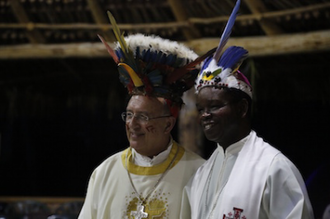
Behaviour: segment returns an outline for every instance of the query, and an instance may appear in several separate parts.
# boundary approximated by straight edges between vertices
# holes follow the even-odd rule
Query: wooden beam
[[[15,29],[27,29],[31,27],[32,25],[33,29],[50,29],[52,29],[50,30],[59,29],[64,29],[62,30],[71,29],[71,30],[84,29],[91,30],[100,29],[104,30],[109,31],[113,28],[111,24],[89,24],[85,23],[65,24],[55,24],[35,23],[23,24],[11,23],[3,24],[5,23],[0,23],[0,29],[6,29],[10,28]],[[158,23],[124,24],[118,24],[118,27],[122,30],[135,30],[156,29],[161,29],[184,28],[188,28],[190,23],[186,22],[167,22],[165,23]]]
[[[306,33],[287,34],[272,36],[245,37],[243,38],[230,38],[226,46],[227,47],[235,45],[243,47],[249,51],[249,56],[253,57],[264,56],[278,55],[300,53],[306,53],[318,51],[330,51],[330,30],[323,31],[319,31]],[[220,40],[213,38],[205,39],[194,40],[187,43],[187,45],[200,55],[217,46]]]
[[[144,24],[146,23],[134,24],[117,24],[121,30],[147,30],[182,28],[191,28],[191,25],[196,24],[209,24],[223,22],[228,22],[228,16],[218,16],[220,17],[206,18],[190,18],[184,21],[171,22],[161,23],[152,23]],[[105,30],[107,31],[112,29],[112,24],[100,24],[102,23],[94,24],[83,23],[65,24],[57,24],[35,23],[29,23],[0,23],[0,29],[9,29],[7,28],[16,29],[49,29],[53,30],[58,29],[68,29],[72,30],[83,29],[88,29],[92,30],[99,29]],[[330,2],[319,4],[304,7],[287,10],[267,12],[263,13],[243,15],[239,15],[236,19],[236,21],[260,20],[281,17],[319,10],[327,8],[330,8]]]
[[[88,5],[90,9],[94,20],[96,24],[100,25],[109,23],[109,21],[105,15],[107,13],[103,10],[102,10],[98,2],[99,1],[91,0],[87,0]],[[115,38],[111,30],[111,32],[107,29],[109,28],[101,28],[102,32],[101,36],[102,35],[107,41],[115,41]]]
[[[286,10],[267,12],[263,13],[244,15],[246,14],[237,16],[236,21],[237,21],[258,20],[281,17],[292,15],[299,14],[307,12],[316,11],[323,9],[329,8],[330,6],[330,2],[325,3],[317,4],[314,5],[298,8]],[[206,18],[191,18],[190,17],[189,22],[195,24],[209,24],[221,22],[225,22],[229,19],[228,18],[227,16],[218,16],[220,17]]]
[[[269,36],[276,35],[284,33],[283,32],[279,26],[277,25],[272,21],[266,18],[262,18],[259,20],[258,21],[263,31]],[[247,5],[253,14],[258,16],[259,14],[268,12],[268,10],[265,6],[261,0],[245,0],[246,5]]]
[[[45,39],[39,31],[33,28],[34,27],[31,23],[29,19],[27,14],[21,4],[19,0],[12,0],[9,2],[10,4],[14,14],[19,22],[25,25],[26,25],[27,33],[26,31],[27,37],[31,43],[35,44],[40,43],[45,43],[46,41]]]
[[[304,33],[279,35],[275,36],[268,36],[237,38],[230,38],[227,44],[227,46],[235,45],[245,47],[249,52],[250,56],[265,56],[286,54],[299,53],[305,53],[319,51],[330,51],[330,30],[322,31]],[[0,59],[23,59],[34,58],[38,59],[57,58],[63,58],[74,57],[87,58],[110,57],[103,45],[100,43],[74,43],[76,44],[42,45],[33,45],[7,46],[0,46]],[[203,38],[184,42],[184,43],[198,54],[200,55],[217,46],[219,42],[219,38]]]
[[[186,22],[188,19],[189,18],[186,12],[186,10],[181,0],[168,0],[168,2],[171,8],[173,13],[176,18],[177,22]],[[190,40],[198,38],[201,36],[197,28],[195,28],[192,26],[190,26],[190,27],[186,29],[182,29],[184,35],[186,40]]]

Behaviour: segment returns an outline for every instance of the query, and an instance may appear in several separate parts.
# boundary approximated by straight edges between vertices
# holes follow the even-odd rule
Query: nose
[[[134,115],[132,118],[126,121],[126,125],[130,128],[132,129],[138,127],[140,127],[140,122],[139,124],[138,117],[137,119]]]
[[[204,112],[201,113],[201,118],[204,119],[210,118],[212,114],[211,115],[210,110],[206,109],[202,111]]]

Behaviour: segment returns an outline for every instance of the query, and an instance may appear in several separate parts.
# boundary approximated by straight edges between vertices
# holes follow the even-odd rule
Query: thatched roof
[[[90,0],[0,0],[0,58],[4,59],[11,58],[28,58],[35,57],[39,58],[108,56],[97,38],[97,32],[105,37],[110,41],[114,40],[106,13],[108,10],[112,12],[120,26],[127,34],[139,32],[159,35],[163,37],[185,42],[199,53],[202,53],[217,45],[219,37],[235,3],[234,0],[127,0],[104,0],[100,1]],[[268,0],[242,0],[238,17],[233,30],[232,37],[233,43],[242,45],[248,49],[252,55],[263,55],[287,53],[316,50],[330,50],[330,0],[304,0],[296,1],[278,0],[274,1]],[[262,51],[267,46],[268,51]]]
[[[45,101],[41,97],[51,93],[58,86],[68,94],[68,106],[71,98],[79,89],[90,95],[91,100],[101,93],[108,93],[113,106],[117,107],[122,95],[113,94],[120,90],[118,80],[111,80],[112,75],[106,74],[116,70],[115,66],[103,45],[99,41],[97,34],[101,34],[109,41],[113,41],[114,37],[107,16],[107,11],[111,11],[120,27],[127,34],[139,32],[147,34],[155,34],[167,38],[183,42],[200,54],[204,53],[218,44],[220,36],[236,1],[230,0],[97,0],[0,0],[0,66],[2,70],[0,77],[0,85],[6,90],[16,87],[27,89],[32,86],[34,91],[43,96],[36,97],[35,101]],[[269,56],[330,51],[330,0],[307,0],[301,1],[273,0],[242,0],[241,5],[228,46],[233,44],[245,47],[249,51],[250,57],[265,57]],[[12,101],[15,96],[13,91],[5,91]],[[286,71],[292,71],[297,68],[293,64],[289,70],[287,66]],[[306,63],[307,57],[301,57],[301,62]],[[89,81],[92,77],[97,78],[93,83]],[[24,89],[21,94],[28,95]],[[95,106],[95,102],[89,104]]]

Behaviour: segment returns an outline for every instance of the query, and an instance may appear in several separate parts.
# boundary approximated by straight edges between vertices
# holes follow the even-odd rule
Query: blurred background
[[[126,90],[119,81],[116,66],[96,36],[100,34],[111,43],[114,39],[106,12],[111,11],[125,35],[135,33],[154,34],[184,43],[200,55],[216,46],[234,5],[235,0],[54,0],[0,0],[0,203],[21,198],[74,198],[82,200],[85,194],[89,177],[94,168],[109,156],[127,147],[125,128],[120,116],[126,105]],[[323,212],[330,201],[330,162],[329,155],[330,115],[330,76],[329,72],[330,48],[330,0],[302,0],[298,1],[276,0],[243,0],[228,45],[244,46],[251,54],[241,68],[251,81],[254,90],[253,127],[261,137],[280,150],[293,161],[303,175],[317,219],[322,217]],[[204,138],[195,120],[188,126],[189,113],[182,113],[172,136],[183,145],[208,159],[215,146]],[[192,99],[187,99],[187,107],[195,104]]]

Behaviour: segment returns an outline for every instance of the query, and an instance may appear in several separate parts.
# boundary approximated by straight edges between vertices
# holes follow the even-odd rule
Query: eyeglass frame
[[[132,120],[134,116],[136,119],[137,117],[137,119],[140,123],[144,123],[145,124],[149,122],[151,120],[162,118],[171,117],[171,115],[164,115],[156,117],[150,117],[144,114],[138,113],[126,112],[122,112],[121,115],[121,117],[124,122],[128,122]],[[128,113],[131,114],[131,117],[128,121],[127,119],[127,115]]]

